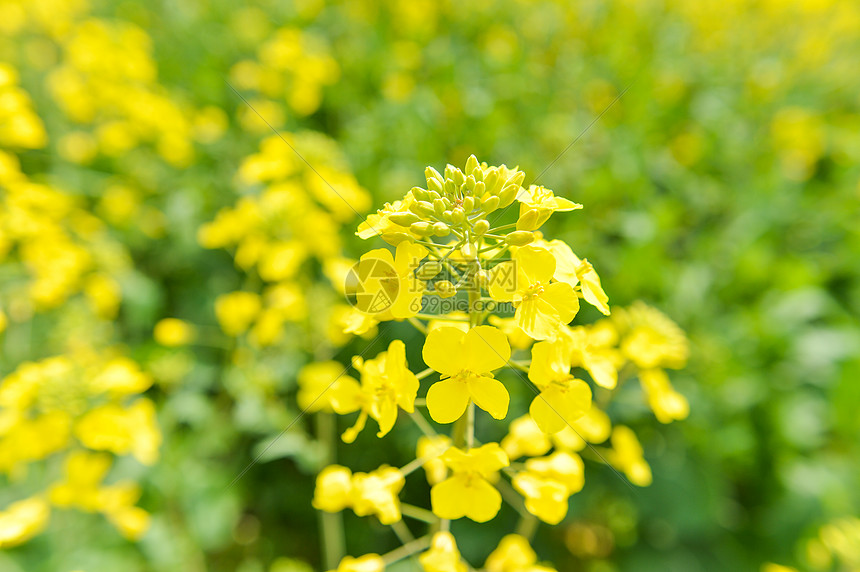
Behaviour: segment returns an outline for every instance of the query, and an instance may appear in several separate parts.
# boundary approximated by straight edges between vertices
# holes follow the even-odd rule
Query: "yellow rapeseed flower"
[[[547,433],[555,433],[570,425],[588,411],[591,405],[591,390],[587,383],[574,377],[570,372],[567,346],[561,339],[553,342],[539,342],[532,347],[532,360],[528,375],[529,379],[540,389],[540,394],[533,399],[529,411],[531,416],[541,430]]]
[[[477,448],[463,450],[452,447],[441,457],[453,474],[444,481],[433,486],[431,490],[431,503],[434,514],[444,519],[457,519],[465,516],[476,522],[486,522],[495,517],[501,506],[501,495],[489,481],[496,477],[500,469],[509,465],[509,458],[497,443],[489,443]]]
[[[454,536],[450,532],[444,531],[435,533],[432,539],[430,549],[419,556],[419,560],[424,572],[465,572],[469,569],[466,563],[462,561]]]
[[[493,377],[491,372],[504,366],[510,358],[510,348],[506,336],[497,328],[490,326],[478,326],[466,332],[452,327],[441,327],[429,333],[423,349],[423,357],[426,364],[441,374],[443,379],[433,384],[427,392],[427,407],[432,418],[439,423],[450,423],[460,418],[471,401],[497,419],[503,419],[507,413],[510,397],[504,385]]]
[[[512,260],[503,262],[494,267],[489,284],[489,292],[494,300],[502,302],[513,302],[516,308],[515,316],[517,323],[523,331],[534,339],[541,340],[553,337],[559,326],[567,324],[574,318],[579,308],[578,298],[572,286],[565,282],[551,282],[556,269],[556,262],[552,253],[544,248],[527,246],[518,248]]]

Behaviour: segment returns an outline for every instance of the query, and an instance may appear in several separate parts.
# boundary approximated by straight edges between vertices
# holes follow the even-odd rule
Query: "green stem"
[[[407,543],[402,546],[391,551],[382,556],[383,561],[386,566],[390,565],[420,551],[429,546],[431,539],[429,535],[414,540]]]
[[[532,540],[539,524],[538,519],[533,515],[528,513],[528,516],[522,516],[517,526],[516,533],[524,537],[530,541]]]
[[[402,515],[413,519],[422,521],[431,524],[438,523],[440,519],[429,510],[416,506],[404,503],[401,503],[401,511]]]
[[[318,510],[324,560],[326,569],[331,570],[335,569],[345,554],[345,543],[342,513],[332,513]],[[317,434],[317,439],[324,445],[325,449],[323,460],[324,465],[331,465],[336,460],[336,418],[332,413],[320,412],[315,415]]]
[[[417,411],[413,411],[410,416],[419,428],[426,436],[431,437],[436,436],[436,432],[422,414]]]

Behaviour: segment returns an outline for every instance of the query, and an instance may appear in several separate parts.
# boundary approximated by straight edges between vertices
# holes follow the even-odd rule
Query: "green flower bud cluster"
[[[449,164],[445,167],[444,174],[429,166],[425,172],[427,188],[415,187],[410,191],[414,200],[407,211],[390,216],[391,222],[404,227],[419,237],[443,237],[453,233],[462,238],[469,236],[479,237],[485,235],[491,228],[486,218],[488,214],[511,205],[517,198],[522,189],[525,173],[516,169],[509,169],[505,166],[491,167],[485,163],[480,164],[473,154],[467,161],[463,170]]]

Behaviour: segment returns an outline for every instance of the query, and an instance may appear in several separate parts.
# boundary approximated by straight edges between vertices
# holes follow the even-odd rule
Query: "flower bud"
[[[486,187],[483,181],[477,181],[475,187],[473,191],[473,195],[478,198],[482,197],[486,191]]]
[[[501,184],[499,172],[496,168],[491,168],[489,172],[485,174],[484,179],[487,191],[494,195],[498,193],[501,188]]]
[[[473,154],[469,156],[466,162],[464,170],[466,174],[471,175],[474,171],[478,169],[479,165],[478,161],[475,155]]]
[[[534,235],[532,232],[519,230],[509,233],[505,238],[505,242],[512,246],[524,246],[529,244],[534,241]]]
[[[415,199],[420,200],[426,201],[429,199],[429,195],[428,191],[420,187],[415,186],[411,190],[412,194]]]
[[[397,212],[389,215],[388,219],[395,224],[402,226],[409,226],[414,223],[420,220],[419,216],[411,212]]]
[[[459,187],[454,181],[453,179],[446,179],[444,187],[445,194],[449,196],[454,195]]]
[[[475,284],[480,288],[487,289],[489,282],[489,276],[486,270],[480,269],[475,273],[474,278]]]
[[[387,243],[393,246],[396,246],[402,242],[414,240],[412,236],[404,232],[386,232],[381,234],[381,238]]]
[[[438,179],[432,178],[428,178],[427,181],[428,186],[428,190],[433,191],[441,195],[444,194],[444,185],[442,181]]]
[[[453,222],[456,224],[463,224],[466,218],[464,209],[458,206],[453,209],[451,217]]]
[[[442,237],[446,236],[450,234],[450,227],[443,222],[437,222],[432,225],[433,231],[436,236]]]
[[[500,201],[499,196],[491,195],[487,200],[483,201],[481,206],[481,210],[487,213],[493,212],[499,207]]]
[[[465,182],[466,177],[460,169],[455,169],[453,173],[453,181],[457,187],[461,187]]]
[[[498,205],[502,208],[509,206],[516,198],[518,194],[521,187],[517,185],[508,185],[499,193],[500,205]]]
[[[455,171],[459,170],[451,164],[446,164],[444,171],[444,178],[447,182],[447,180],[453,180]]]
[[[485,219],[481,219],[475,223],[473,228],[473,232],[475,236],[482,236],[488,231],[490,227],[490,223]]]
[[[471,260],[477,259],[477,252],[478,248],[476,243],[467,243],[460,248],[460,251],[464,258]]]
[[[453,222],[452,217],[452,211],[450,210],[445,210],[442,214],[441,216],[442,220],[449,223]]]
[[[428,190],[427,192],[428,196],[427,201],[432,202],[442,197],[443,196],[439,193],[433,190]]]
[[[434,212],[436,216],[442,216],[442,214],[446,209],[445,203],[444,203],[443,199],[439,198],[434,200],[433,203]]]
[[[411,211],[420,216],[425,217],[429,217],[434,215],[435,213],[433,205],[429,202],[421,200],[414,203],[410,208]]]
[[[443,298],[450,298],[456,294],[456,289],[453,283],[447,280],[442,280],[434,283],[434,287],[439,296]]]
[[[475,190],[476,182],[475,178],[471,175],[469,175],[465,180],[464,184],[467,189],[471,191]]]
[[[416,277],[421,280],[429,280],[438,275],[442,268],[442,263],[437,260],[429,260],[420,267],[416,273]]]
[[[440,182],[444,182],[444,177],[434,168],[432,166],[428,166],[425,170],[425,177],[428,181],[428,184],[430,179],[435,179]]]
[[[518,171],[505,182],[504,186],[515,185],[518,187],[521,186],[525,178],[525,173],[522,171]]]
[[[529,231],[536,230],[540,225],[538,209],[529,209],[518,218],[516,225],[517,230],[522,230]]]
[[[473,212],[475,204],[475,200],[473,196],[468,196],[463,199],[463,209],[467,214]]]
[[[431,223],[424,221],[413,223],[410,227],[410,231],[420,236],[424,237],[432,235],[433,231]]]

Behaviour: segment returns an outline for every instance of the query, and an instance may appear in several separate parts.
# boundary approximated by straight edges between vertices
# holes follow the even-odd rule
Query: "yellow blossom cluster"
[[[198,241],[206,248],[226,248],[232,250],[236,266],[244,272],[255,275],[265,283],[261,291],[237,291],[221,295],[216,302],[216,316],[224,332],[233,338],[250,331],[250,339],[256,346],[272,346],[283,338],[285,323],[304,324],[312,304],[321,300],[323,295],[309,301],[307,294],[312,287],[307,266],[311,260],[316,260],[335,285],[343,285],[342,277],[352,262],[343,258],[339,231],[344,223],[356,216],[355,208],[365,208],[369,201],[368,194],[348,171],[343,157],[335,143],[320,134],[305,132],[270,137],[262,141],[258,152],[246,158],[240,165],[237,184],[248,191],[235,205],[221,209],[214,220],[199,228]],[[327,313],[329,326],[324,333],[333,345],[340,345],[351,337],[343,331],[355,314],[345,302],[338,304],[332,303],[311,311]]]
[[[128,538],[137,539],[148,529],[148,513],[135,505],[140,493],[138,485],[130,480],[107,485],[101,484],[113,463],[111,454],[119,456],[131,455],[141,463],[151,466],[157,459],[161,438],[152,401],[139,395],[153,383],[150,376],[142,371],[134,361],[118,355],[82,351],[22,364],[0,380],[0,470],[14,483],[28,479],[29,465],[63,458],[65,467],[63,478],[47,485],[42,492],[13,504],[0,515],[2,534],[0,545],[10,546],[22,543],[43,530],[49,521],[51,506],[103,513]]]
[[[18,71],[9,63],[0,61],[0,146],[15,148],[36,149],[44,147],[47,142],[47,136],[43,123],[35,111],[29,94],[18,85]]]
[[[284,27],[276,30],[257,50],[256,59],[248,59],[237,62],[231,70],[230,77],[233,87],[244,92],[255,92],[259,95],[251,101],[252,109],[241,108],[242,123],[254,130],[264,132],[270,128],[258,118],[253,109],[258,109],[269,122],[279,123],[285,118],[277,100],[285,101],[293,113],[303,116],[309,115],[318,109],[322,100],[323,88],[336,82],[340,74],[339,66],[331,55],[324,39],[308,31],[291,27]]]
[[[415,187],[400,200],[388,204],[362,221],[356,233],[361,239],[379,237],[393,247],[367,251],[346,275],[346,290],[364,324],[406,320],[426,337],[420,352],[427,369],[413,374],[406,359],[407,345],[399,339],[375,359],[352,358],[359,382],[333,361],[310,364],[299,373],[300,399],[309,410],[359,415],[354,426],[342,435],[351,444],[370,416],[379,424],[378,438],[392,432],[401,409],[424,435],[417,442],[415,459],[400,469],[384,466],[366,475],[335,464],[325,468],[317,480],[314,507],[332,513],[351,507],[359,515],[374,514],[403,538],[402,517],[416,518],[428,523],[428,534],[391,553],[344,559],[337,570],[379,570],[397,559],[420,552],[419,561],[426,572],[467,570],[450,529],[450,520],[466,518],[482,524],[496,518],[506,501],[525,518],[558,525],[567,516],[570,497],[584,489],[586,468],[580,453],[609,465],[638,486],[648,486],[653,478],[641,444],[630,426],[614,425],[606,411],[609,400],[627,378],[638,375],[647,404],[662,423],[686,417],[689,408],[686,399],[672,388],[665,370],[684,366],[688,352],[687,339],[677,325],[660,312],[641,303],[612,311],[595,267],[562,240],[546,240],[539,230],[554,213],[575,211],[583,207],[536,184],[524,186],[525,172],[503,166],[493,168],[471,156],[462,170],[448,164],[443,173],[428,167],[425,187]],[[543,569],[525,536],[509,535],[487,559],[486,569],[508,572]],[[501,442],[478,442],[474,420],[482,409],[491,422],[507,420],[514,392],[511,383],[533,393],[528,413],[513,420]],[[429,510],[400,503],[398,496],[407,476],[422,466],[430,487]],[[607,316],[590,325],[570,325],[581,309],[581,300]],[[499,222],[511,206],[518,205],[516,223]],[[451,434],[436,432],[453,423]]]

